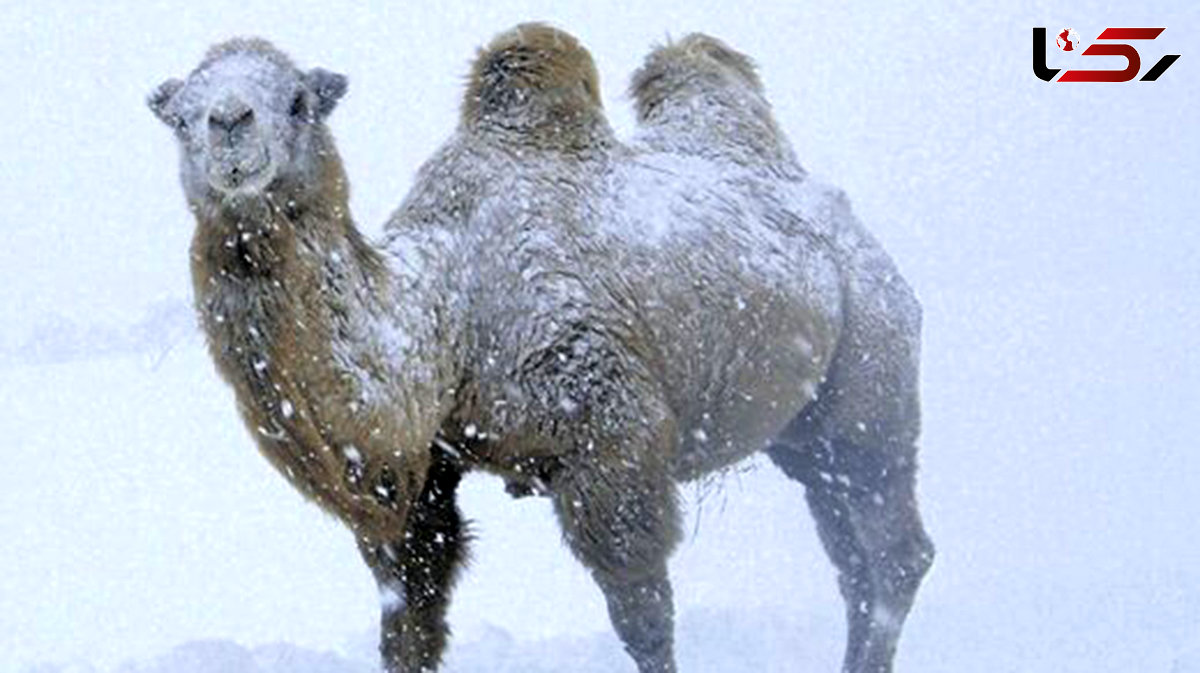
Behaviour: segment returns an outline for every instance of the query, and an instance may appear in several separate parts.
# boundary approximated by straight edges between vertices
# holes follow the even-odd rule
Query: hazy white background
[[[630,126],[625,80],[652,44],[696,29],[712,33],[756,57],[779,118],[808,169],[848,189],[858,213],[887,245],[925,304],[923,473],[919,492],[940,554],[900,644],[898,671],[1200,671],[1200,449],[1200,316],[1199,5],[1193,2],[922,3],[694,2],[570,6],[564,3],[266,2],[8,2],[0,4],[0,431],[0,671],[25,671],[40,663],[141,671],[359,671],[370,658],[378,601],[348,533],[295,495],[258,455],[237,419],[230,392],[216,380],[189,312],[188,244],[193,226],[176,179],[176,142],[142,104],[154,84],[192,69],[211,43],[242,33],[268,36],[306,67],[320,65],[348,73],[352,88],[331,121],[351,176],[356,219],[372,235],[404,194],[418,165],[453,130],[463,74],[476,46],[520,20],[545,19],[576,33],[597,57],[610,116],[621,130]],[[674,560],[683,671],[837,670],[842,644],[842,604],[797,487],[760,459],[702,500],[690,488],[691,535]],[[476,561],[453,602],[453,671],[569,670],[631,670],[609,630],[599,594],[561,546],[545,501],[509,501],[497,481],[479,475],[467,481],[463,506],[477,522]],[[1165,52],[1184,55],[1157,83],[1046,85],[1030,72],[1030,29],[1074,27],[1086,42],[1107,26],[1167,26],[1157,42],[1140,45],[1145,69]],[[1083,64],[1051,47],[1054,68]]]

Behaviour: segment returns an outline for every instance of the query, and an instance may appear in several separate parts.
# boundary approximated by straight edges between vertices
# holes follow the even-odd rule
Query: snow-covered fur
[[[589,52],[572,36],[536,23],[527,23],[499,35],[485,48],[480,49],[470,73],[461,111],[463,129],[470,131],[512,132],[522,136],[521,143],[535,142],[549,146],[588,140],[577,131],[603,121],[599,91],[599,76]],[[578,145],[563,149],[586,150],[588,145]],[[554,58],[545,58],[551,52]]]
[[[844,670],[851,673],[889,671],[899,634],[918,587],[933,560],[934,549],[922,524],[915,494],[916,444],[920,429],[919,386],[921,307],[889,256],[853,214],[844,192],[808,177],[774,119],[752,61],[713,37],[693,33],[679,42],[654,49],[631,80],[639,127],[634,143],[645,163],[658,156],[704,158],[720,176],[724,190],[754,204],[761,225],[823,252],[836,270],[839,302],[837,347],[822,374],[817,396],[773,440],[767,452],[788,476],[803,483],[824,545],[838,569],[847,606],[848,633]],[[812,273],[812,267],[795,266],[797,273]]]
[[[423,481],[436,420],[420,421],[440,404],[439,366],[445,349],[422,355],[419,337],[434,330],[418,304],[395,302],[398,279],[387,268],[385,258],[362,239],[349,217],[347,181],[333,141],[323,121],[345,89],[345,78],[318,69],[302,74],[284,55],[262,40],[234,40],[215,47],[186,81],[171,80],[152,96],[151,105],[176,131],[181,142],[184,190],[197,221],[191,256],[196,306],[219,372],[235,389],[242,414],[264,453],[301,492],[369,535],[392,534],[403,529],[407,500]],[[422,447],[406,456],[397,450],[411,446]]]
[[[629,90],[634,100],[639,129],[639,140],[647,147],[663,151],[674,151],[721,160],[733,161],[748,169],[798,165],[790,145],[776,123],[753,61],[712,36],[694,33],[675,43],[670,43],[653,50],[632,77]]]
[[[443,512],[429,494],[454,491],[461,470],[447,466],[445,454],[431,449],[439,426],[453,402],[459,354],[437,315],[452,302],[442,292],[437,273],[418,276],[362,239],[349,216],[347,180],[325,119],[346,89],[346,78],[317,68],[303,73],[266,41],[237,39],[217,46],[185,80],[167,80],[148,99],[153,112],[174,129],[180,142],[183,188],[197,223],[191,251],[195,304],[219,373],[234,389],[243,419],[266,457],[300,492],[348,524],[380,583],[386,616],[414,615],[412,628],[385,630],[385,646],[410,653],[412,663],[390,662],[390,670],[418,670],[435,665],[445,639],[444,601],[424,610],[405,610],[405,605],[427,607],[432,596],[420,583],[436,580],[441,591],[463,559],[460,543],[465,534],[454,506]],[[420,558],[420,573],[398,562]],[[430,244],[422,252],[446,259]],[[421,646],[405,644],[416,636]]]
[[[592,58],[573,37],[541,24],[525,24],[496,38],[474,62],[457,133],[424,165],[377,247],[363,242],[349,218],[345,177],[323,120],[345,89],[345,79],[324,71],[301,72],[264,41],[235,41],[216,48],[187,81],[170,81],[151,97],[151,108],[178,132],[183,149],[183,187],[199,223],[192,252],[197,304],[214,355],[263,451],[298,489],[349,524],[379,583],[383,605],[382,654],[388,673],[434,670],[445,647],[448,596],[468,538],[454,500],[462,471],[478,467],[551,497],[568,544],[604,591],[613,625],[642,672],[674,672],[672,599],[666,561],[680,534],[676,483],[710,473],[765,447],[789,474],[804,482],[826,546],[841,570],[852,624],[846,670],[887,671],[898,631],[930,553],[913,501],[918,310],[910,292],[873,240],[861,236],[844,198],[807,180],[771,117],[748,59],[702,35],[677,57],[659,50],[647,63],[662,71],[639,104],[644,136],[629,146],[617,141],[603,116]],[[711,60],[724,69],[717,78],[688,76]],[[763,107],[704,103],[741,96]],[[744,149],[732,128],[760,132]],[[696,110],[682,127],[665,110]]]

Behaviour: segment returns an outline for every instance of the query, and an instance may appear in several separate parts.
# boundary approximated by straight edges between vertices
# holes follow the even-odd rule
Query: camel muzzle
[[[267,148],[262,140],[259,126],[252,108],[237,98],[228,97],[212,107],[208,115],[208,130],[211,161],[209,180],[215,188],[224,191],[242,190],[257,177],[265,173],[270,164]]]
[[[213,148],[213,159],[209,172],[209,182],[217,189],[223,191],[233,191],[250,187],[264,181],[257,179],[265,176],[270,165],[269,157],[264,147],[259,146],[250,148]]]

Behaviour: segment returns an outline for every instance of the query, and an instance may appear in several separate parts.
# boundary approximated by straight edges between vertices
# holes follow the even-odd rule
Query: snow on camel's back
[[[377,245],[363,240],[349,216],[347,178],[325,121],[347,89],[345,77],[319,68],[303,72],[265,40],[239,39],[216,46],[185,80],[169,79],[150,96],[150,107],[178,136],[184,192],[197,221],[192,250],[195,301],[217,369],[235,391],[242,416],[265,456],[302,493],[351,527],[383,597],[381,654],[389,673],[436,670],[446,645],[448,596],[470,540],[454,498],[463,472],[480,468],[503,476],[515,492],[537,491],[551,498],[569,546],[604,592],[613,626],[642,673],[674,671],[672,597],[666,562],[679,537],[678,485],[765,449],[788,476],[804,484],[823,542],[840,573],[849,622],[845,669],[854,673],[888,671],[904,618],[934,554],[914,499],[920,307],[888,257],[854,218],[843,195],[808,178],[775,123],[750,60],[708,36],[695,35],[653,51],[633,82],[641,129],[632,143],[618,141],[604,118],[593,59],[572,36],[541,24],[525,24],[502,34],[479,53],[471,72],[458,130],[426,164]]]

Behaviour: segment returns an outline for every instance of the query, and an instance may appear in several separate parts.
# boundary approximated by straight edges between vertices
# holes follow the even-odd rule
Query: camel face
[[[235,40],[215,48],[204,62],[184,80],[169,79],[150,96],[149,105],[159,118],[175,130],[182,149],[182,178],[186,192],[194,199],[216,196],[224,198],[267,191],[275,181],[290,178],[302,184],[314,162],[308,160],[317,129],[346,90],[346,77],[319,69],[301,73],[284,55],[260,40]]]

